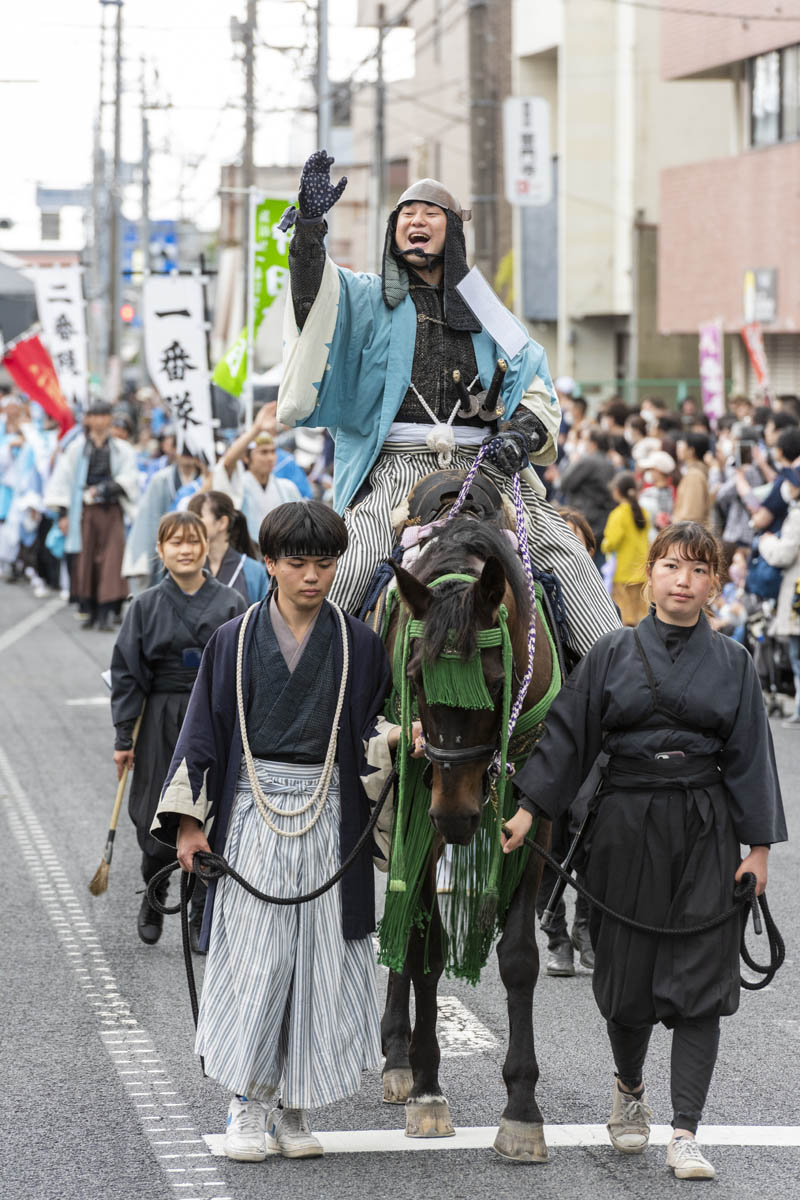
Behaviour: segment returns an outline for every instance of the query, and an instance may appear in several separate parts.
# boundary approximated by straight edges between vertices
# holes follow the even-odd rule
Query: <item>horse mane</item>
[[[453,573],[480,573],[473,560],[484,564],[491,555],[499,560],[513,594],[518,617],[527,626],[530,616],[530,601],[527,583],[521,563],[505,531],[493,525],[468,517],[455,517],[430,536],[412,572],[420,582],[427,583],[444,574]],[[473,588],[458,581],[449,581],[435,588],[435,600],[426,617],[426,631],[422,651],[423,657],[428,661],[438,658],[446,644],[467,659],[475,653],[479,618],[475,611],[475,593]]]

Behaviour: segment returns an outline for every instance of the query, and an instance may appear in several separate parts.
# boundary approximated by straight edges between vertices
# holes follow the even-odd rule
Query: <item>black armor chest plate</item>
[[[471,333],[451,330],[444,322],[442,288],[411,282],[410,293],[417,313],[417,329],[411,378],[414,385],[439,420],[446,423],[459,399],[452,378],[453,369],[458,369],[467,386],[477,375],[477,366]],[[409,387],[395,419],[399,422],[431,424],[431,418],[420,403],[413,390]],[[457,416],[453,423],[459,425],[486,427],[479,417],[463,419]],[[479,381],[472,390],[479,390]]]

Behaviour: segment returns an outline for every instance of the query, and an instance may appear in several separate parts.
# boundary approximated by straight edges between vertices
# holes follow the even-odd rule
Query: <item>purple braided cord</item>
[[[520,476],[517,472],[513,477],[512,486],[518,546],[523,565],[530,598],[531,612],[528,634],[528,662],[525,674],[513,704],[509,718],[508,735],[509,741],[513,732],[532,678],[536,640],[536,595],[534,579],[530,556],[522,495]],[[482,444],[474,461],[468,471],[456,501],[445,518],[449,520],[458,514],[466,499],[473,480],[488,447]],[[492,764],[499,773],[500,756],[498,752]]]
[[[446,520],[450,520],[459,513],[467,497],[476,473],[486,453],[488,446],[482,443],[472,464],[467,473],[457,498],[455,502],[447,514]]]
[[[531,606],[528,636],[528,665],[510,714],[508,738],[510,738],[519,715],[529,686],[532,679],[536,640],[536,593],[525,520],[520,476],[517,472],[513,477],[512,483],[515,512],[518,547],[524,568]]]

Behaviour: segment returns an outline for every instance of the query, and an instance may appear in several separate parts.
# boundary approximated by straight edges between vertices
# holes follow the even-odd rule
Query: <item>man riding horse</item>
[[[476,319],[455,288],[468,272],[463,224],[470,216],[441,183],[425,178],[402,194],[388,221],[381,275],[359,274],[335,266],[325,252],[326,213],[342,195],[347,178],[332,186],[329,170],[334,160],[322,149],[308,158],[301,175],[297,209],[287,209],[282,226],[297,225],[290,247],[292,306],[287,306],[284,334],[284,373],[277,413],[283,424],[330,428],[335,438],[334,507],[345,517],[350,541],[334,585],[334,599],[349,612],[358,614],[376,567],[394,549],[393,515],[419,479],[445,466],[466,472],[487,435],[492,439],[481,470],[509,497],[513,475],[521,470],[532,560],[538,569],[554,573],[562,584],[567,616],[569,649],[579,658],[600,636],[620,624],[598,573],[581,544],[546,501],[544,487],[529,465],[554,463],[560,411],[542,348],[531,339],[507,363],[496,406],[492,401],[492,382],[504,352]]]

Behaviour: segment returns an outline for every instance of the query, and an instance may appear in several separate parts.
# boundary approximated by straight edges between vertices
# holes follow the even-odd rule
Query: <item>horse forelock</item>
[[[443,574],[456,573],[474,574],[476,581],[487,559],[493,556],[501,562],[506,579],[504,602],[509,612],[509,628],[514,642],[518,640],[517,626],[523,635],[527,630],[530,612],[529,593],[521,564],[505,532],[491,525],[480,523],[471,518],[455,518],[431,536],[411,571],[421,582],[429,583]],[[466,658],[475,652],[477,631],[482,627],[475,609],[475,590],[470,584],[458,581],[448,581],[434,588],[434,599],[426,618],[426,635],[417,652],[429,660],[439,656],[452,630],[456,636],[452,646]]]

